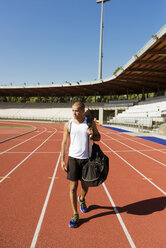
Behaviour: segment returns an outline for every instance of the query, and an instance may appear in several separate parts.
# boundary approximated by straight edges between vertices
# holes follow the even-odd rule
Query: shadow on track
[[[147,215],[151,214],[155,212],[164,210],[166,207],[166,197],[161,197],[157,198],[154,198],[146,200],[141,201],[134,203],[121,207],[116,207],[116,208],[120,214],[126,212],[127,214],[142,215]],[[113,207],[96,205],[92,205],[88,207],[88,212],[98,209],[103,209],[112,210],[110,211],[104,212],[97,214],[94,215],[87,218],[84,218],[80,219],[80,225],[81,225],[91,220],[92,219],[110,215],[112,214],[116,214],[114,209]]]

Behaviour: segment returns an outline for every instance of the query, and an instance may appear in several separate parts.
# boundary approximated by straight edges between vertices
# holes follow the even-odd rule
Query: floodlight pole
[[[103,27],[104,27],[103,23],[104,7],[104,2],[109,1],[111,0],[97,0],[96,3],[100,3],[102,4],[101,7],[101,16],[100,31],[100,37],[99,52],[99,60],[98,75],[98,79],[101,80],[102,78],[102,67],[103,51]]]

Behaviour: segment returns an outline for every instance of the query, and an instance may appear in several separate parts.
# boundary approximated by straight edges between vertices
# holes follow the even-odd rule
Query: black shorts
[[[73,181],[82,180],[82,168],[86,163],[89,160],[87,159],[79,159],[71,157],[68,158],[67,169],[67,179]]]

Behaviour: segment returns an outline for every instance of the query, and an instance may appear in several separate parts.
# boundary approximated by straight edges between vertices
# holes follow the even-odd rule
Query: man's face
[[[81,120],[84,116],[84,109],[81,108],[77,105],[73,105],[72,107],[72,111],[74,119]]]

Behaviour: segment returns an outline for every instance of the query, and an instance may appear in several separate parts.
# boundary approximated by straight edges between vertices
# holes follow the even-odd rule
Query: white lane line
[[[2,152],[0,152],[0,156],[1,155],[7,152],[20,145],[38,136],[47,131],[47,129],[45,128],[43,129],[45,130],[40,133],[31,137],[28,139],[20,143],[19,143],[12,147]]]
[[[123,152],[128,153],[133,153],[136,151],[129,149],[131,150],[116,150],[116,152],[119,152],[122,153],[120,152],[125,153]],[[148,149],[142,149],[137,151],[144,152],[154,152],[154,150],[150,149],[152,150]]]
[[[54,132],[55,133],[53,133],[43,142],[34,150],[26,157],[15,167],[6,175],[3,177],[4,178],[0,180],[0,184],[1,183],[11,174],[24,162],[33,154],[35,153],[35,151],[39,149],[44,143],[48,141],[48,139],[49,139],[57,132],[57,128]]]
[[[130,149],[131,150],[115,150],[116,152],[123,153],[135,153],[135,151]],[[150,149],[141,149],[137,151],[146,152],[154,152],[154,150]],[[102,141],[105,141],[103,138]],[[107,151],[105,152],[109,152],[111,151]]]
[[[50,151],[43,152],[45,151],[41,152],[37,152],[39,151],[35,152],[35,154],[54,154],[58,153],[58,155],[60,151],[55,151],[49,152]],[[5,153],[10,154],[30,154],[31,152],[32,151],[27,152],[29,151],[20,152],[22,151],[11,152],[13,151],[9,152],[11,151]],[[133,153],[136,151],[130,150],[114,150],[115,152],[120,153]],[[103,150],[104,153],[112,153],[112,151],[108,150]],[[153,150],[148,149],[146,150],[139,150],[142,151],[146,151],[153,152]]]
[[[162,153],[166,153],[166,152],[162,151],[165,149],[158,149],[148,145],[142,143],[134,139],[128,138],[129,137],[124,137],[123,134],[119,134],[115,133],[117,134],[113,133],[114,134],[117,136],[122,137],[124,138],[120,140],[130,140],[138,144],[140,144],[144,146],[152,149],[158,151]],[[138,137],[132,136],[134,137],[138,139]],[[127,134],[128,136],[130,135],[128,134]]]
[[[162,165],[166,167],[166,164],[163,163],[145,154],[141,152],[140,151],[133,148],[124,143],[119,141],[119,140],[112,138],[112,139],[121,144],[129,148],[138,153],[139,153],[144,156]],[[109,137],[109,136],[101,132],[103,134]]]
[[[36,243],[38,238],[41,227],[45,214],[48,203],[51,193],[52,189],[55,179],[56,174],[58,167],[61,155],[61,154],[60,152],[58,159],[54,172],[52,178],[49,188],[45,201],[43,207],[38,223],[34,234],[32,242],[30,248],[35,248]]]
[[[126,227],[119,212],[118,211],[112,198],[104,182],[102,185],[103,186],[106,193],[110,201],[113,208],[120,223],[120,225],[121,225],[124,232],[127,238],[129,243],[132,248],[136,248],[136,247]]]
[[[58,153],[58,155],[60,151],[55,152],[57,151],[53,152],[35,152],[35,154],[54,154]],[[19,152],[7,152],[7,154],[29,154],[32,152],[21,152],[17,151]],[[108,152],[110,152],[109,150]]]
[[[150,180],[148,179],[150,178],[148,178],[143,174],[139,171],[127,161],[123,158],[117,153],[113,150],[107,145],[102,141],[99,141],[103,144],[115,154],[122,160],[127,164],[134,170],[144,178],[156,188],[162,193],[165,195],[166,195],[166,192],[163,190],[158,186]]]

